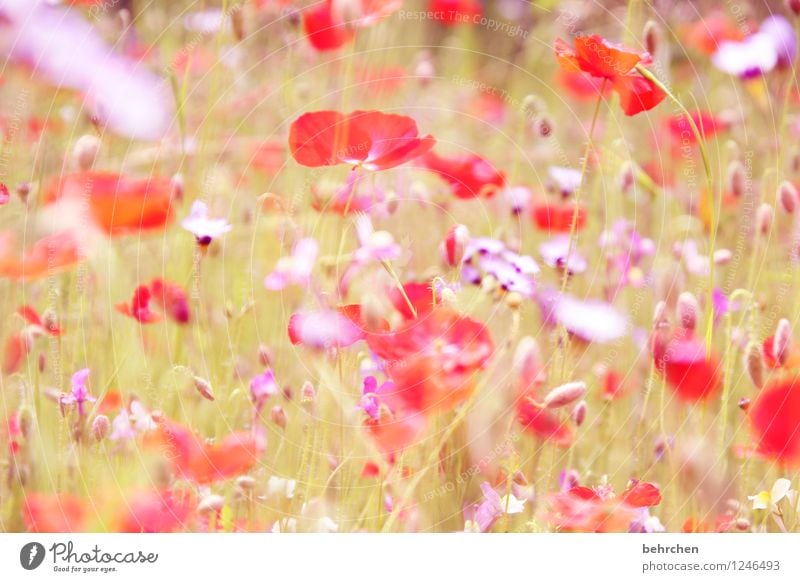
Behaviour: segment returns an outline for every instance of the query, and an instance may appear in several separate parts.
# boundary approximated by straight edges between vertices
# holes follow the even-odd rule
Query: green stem
[[[689,124],[699,148],[705,173],[708,192],[711,197],[710,210],[711,218],[710,223],[709,271],[706,310],[706,353],[710,355],[713,336],[713,292],[715,264],[714,259],[717,231],[717,211],[716,207],[717,199],[714,193],[713,176],[703,137],[690,113],[671,91],[651,72],[645,66],[637,65],[636,70],[648,80],[667,95],[670,99],[681,111],[686,118]]]

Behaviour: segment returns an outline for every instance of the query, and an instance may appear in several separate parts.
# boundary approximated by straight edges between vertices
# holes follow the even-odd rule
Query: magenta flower
[[[380,396],[381,393],[390,392],[394,389],[394,383],[390,381],[385,382],[379,386],[374,376],[367,376],[364,380],[363,384],[362,395],[359,404],[359,408],[365,412],[372,418],[376,420],[380,419],[380,409],[381,405]]]
[[[462,270],[462,280],[473,285],[481,285],[487,276],[493,277],[504,291],[520,293],[524,297],[532,298],[535,292],[536,284],[536,276],[540,273],[540,268],[534,259],[526,255],[521,255],[506,248],[505,244],[500,241],[486,237],[479,237],[470,240],[464,254]]]
[[[279,394],[279,389],[272,370],[268,369],[263,373],[254,377],[250,383],[250,392],[251,400],[258,414],[261,411],[269,397]]]
[[[588,263],[585,257],[578,250],[574,242],[570,250],[570,239],[569,235],[558,235],[540,244],[539,251],[545,264],[553,268],[561,269],[565,269],[571,274],[580,274],[586,271],[588,267]]]
[[[60,397],[59,403],[62,408],[68,406],[77,405],[79,416],[82,417],[85,415],[85,402],[93,403],[96,402],[96,398],[90,394],[86,386],[90,370],[89,368],[84,368],[74,373],[71,380],[72,386],[71,394],[67,395],[65,394]]]

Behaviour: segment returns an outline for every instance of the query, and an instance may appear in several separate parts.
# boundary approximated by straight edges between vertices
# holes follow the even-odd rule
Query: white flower
[[[791,488],[791,480],[784,478],[779,478],[774,483],[771,491],[762,491],[757,494],[752,496],[748,496],[754,510],[764,510],[768,509],[773,513],[778,513],[778,503],[785,498],[789,498],[790,504],[797,495]]]
[[[506,514],[511,515],[520,513],[524,511],[525,499],[519,499],[515,497],[513,493],[511,494],[505,495],[500,499],[501,506]]]
[[[267,496],[272,497],[276,495],[282,495],[287,499],[291,499],[293,498],[296,486],[296,481],[292,479],[286,479],[275,476],[271,476],[268,480],[267,485]]]
[[[232,227],[225,218],[209,218],[208,213],[208,207],[203,201],[195,201],[192,205],[189,215],[181,222],[181,226],[189,232],[195,235],[199,244],[205,246],[211,243],[213,239],[221,236],[230,231]]]

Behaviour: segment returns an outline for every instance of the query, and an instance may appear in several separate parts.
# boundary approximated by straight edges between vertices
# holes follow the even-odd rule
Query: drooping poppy
[[[331,111],[318,111],[304,114],[294,121],[290,127],[289,142],[290,150],[295,160],[303,166],[316,167],[348,164],[374,171],[393,168],[427,153],[435,144],[434,136],[419,137],[416,122],[410,117],[373,111],[357,111],[347,114]]]
[[[191,316],[188,297],[185,291],[179,284],[167,281],[157,278],[152,281],[150,285],[151,295],[153,299],[164,311],[170,319],[179,324],[184,324],[189,323]]]
[[[636,70],[637,65],[648,65],[653,61],[649,53],[639,53],[615,44],[597,35],[576,36],[574,49],[561,39],[557,39],[554,46],[557,60],[562,69],[570,73],[583,72],[611,84],[613,89],[620,97],[620,103],[624,113],[629,116],[652,109],[667,96],[662,90]]]
[[[490,197],[505,185],[505,175],[485,159],[475,154],[469,154],[444,157],[431,151],[420,159],[422,166],[435,174],[450,185],[452,193],[458,198],[467,199],[482,197]]]
[[[80,210],[88,206],[88,218],[105,234],[112,237],[151,232],[162,229],[172,221],[174,212],[173,201],[175,186],[170,178],[154,177],[139,179],[109,172],[87,171],[67,175],[50,185],[44,192],[43,201],[45,205],[68,204],[68,210]]]
[[[800,380],[794,377],[781,377],[770,381],[759,393],[748,409],[748,418],[753,439],[758,453],[783,465],[794,467],[800,466]]]

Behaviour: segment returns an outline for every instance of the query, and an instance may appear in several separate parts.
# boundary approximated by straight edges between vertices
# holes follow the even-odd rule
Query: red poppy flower
[[[169,533],[185,529],[197,505],[193,495],[187,491],[175,492],[168,490],[147,490],[138,492],[120,504],[121,512],[114,527],[114,531],[122,533]]]
[[[705,345],[695,337],[680,330],[676,330],[670,334],[658,333],[652,338],[653,355],[656,367],[664,376],[667,382],[679,399],[689,403],[704,401],[716,394],[721,385],[720,364],[715,354],[707,355]]]
[[[43,237],[22,253],[21,257],[16,257],[15,240],[13,233],[7,232],[0,233],[0,277],[5,277],[17,280],[31,280],[41,278],[75,266],[83,260],[84,256],[76,235],[69,231],[65,231]]]
[[[367,418],[364,424],[367,432],[381,453],[388,456],[396,454],[414,444],[426,426],[425,418],[422,414],[413,412],[404,412],[396,413],[387,412],[376,418]]]
[[[403,284],[403,290],[416,311],[417,315],[416,317],[420,317],[428,313],[434,308],[433,297],[433,291],[430,282],[426,283],[411,282]],[[388,290],[389,299],[395,309],[407,320],[412,320],[416,318],[411,310],[403,294],[395,286]]]
[[[134,292],[132,299],[130,303],[120,303],[115,305],[115,309],[122,314],[132,318],[143,324],[148,324],[157,322],[161,320],[161,316],[150,309],[151,291],[146,285],[140,285]]]
[[[493,352],[493,344],[488,331],[482,324],[445,306],[438,306],[423,317],[404,321],[398,329],[392,332],[371,334],[366,339],[371,350],[385,361],[388,376],[394,383],[394,389],[382,396],[393,411],[411,410],[426,413],[451,409],[466,400],[474,387],[472,374],[484,367]]]
[[[459,198],[464,199],[483,197],[490,197],[499,189],[505,185],[505,174],[497,170],[493,165],[483,158],[475,154],[470,154],[447,157],[438,156],[435,152],[430,152],[419,160],[424,167],[437,175],[449,184],[454,195]]]
[[[158,230],[170,223],[174,217],[172,200],[175,189],[172,179],[156,177],[138,179],[108,172],[89,171],[67,175],[49,186],[44,193],[43,200],[45,204],[50,205],[57,203],[73,203],[78,209],[88,203],[89,217],[101,231],[110,236],[120,236]]]
[[[76,533],[85,530],[88,514],[88,509],[84,500],[71,495],[63,494],[28,493],[22,501],[22,515],[28,532],[35,533]]]
[[[585,226],[587,218],[587,214],[584,208],[579,207],[576,215],[574,203],[555,204],[545,202],[534,205],[532,211],[532,218],[535,225],[540,231],[559,233],[570,233],[574,215],[576,219],[576,231],[580,231]]]
[[[153,300],[158,303],[171,320],[179,324],[184,324],[189,323],[191,317],[188,298],[186,293],[180,285],[160,279],[154,279],[150,285]]]
[[[588,496],[578,488],[574,488],[569,491],[549,496],[550,508],[548,520],[562,530],[576,532],[602,533],[613,532],[628,532],[631,522],[635,520],[637,515],[635,509],[626,503],[613,498],[603,499],[599,495]]]
[[[704,140],[709,139],[728,129],[729,125],[727,122],[706,111],[698,111],[691,114],[692,121],[694,122]],[[677,114],[666,119],[666,124],[675,141],[681,143],[687,143],[696,144],[696,139],[689,123],[684,114]]]
[[[27,327],[20,332],[11,334],[6,341],[4,348],[2,369],[4,374],[12,374],[18,371],[33,346],[34,339],[37,335],[46,334],[56,337],[62,333],[55,321],[44,322],[34,308],[24,304],[17,311],[27,323]]]
[[[791,345],[785,362],[782,367],[780,363],[775,357],[773,351],[774,335],[765,339],[762,346],[762,351],[764,362],[769,368],[776,369],[780,368],[791,369],[800,367],[800,345],[796,344]]]
[[[189,429],[170,421],[166,421],[159,428],[159,436],[167,448],[167,455],[171,462],[176,473],[182,477],[198,484],[207,484],[235,477],[247,472],[255,466],[265,448],[266,443],[264,438],[251,432],[233,432],[215,444],[209,444],[196,437]]]
[[[746,35],[737,22],[730,18],[723,12],[716,10],[704,16],[698,21],[683,25],[679,30],[679,35],[682,39],[683,44],[705,54],[710,55],[716,52],[723,41],[742,41]]]
[[[538,439],[550,442],[559,447],[568,447],[572,444],[573,435],[567,419],[561,419],[552,411],[540,407],[527,396],[521,396],[517,402],[517,419],[523,428]]]
[[[633,483],[621,495],[621,500],[629,506],[638,508],[655,506],[661,503],[662,497],[659,489],[651,483],[639,481]]]
[[[667,95],[635,69],[638,64],[648,65],[651,61],[650,54],[634,52],[612,43],[597,35],[576,37],[574,50],[562,40],[557,38],[554,46],[557,60],[562,69],[570,73],[582,72],[587,73],[594,77],[606,80],[619,95],[623,112],[629,116],[651,109],[660,103]]]
[[[338,0],[324,0],[303,12],[303,28],[313,48],[319,51],[329,51],[338,49],[352,40],[355,36],[357,28],[371,25],[395,12],[402,4],[402,0],[358,0],[354,2],[342,2]]]
[[[303,166],[314,167],[348,164],[371,170],[385,170],[401,165],[429,151],[435,144],[435,139],[430,135],[420,138],[415,121],[410,117],[373,111],[357,111],[347,114],[331,111],[320,111],[304,114],[292,123],[289,136],[290,150],[295,160]]]
[[[771,381],[760,391],[755,401],[751,403],[748,414],[751,431],[758,452],[766,457],[792,467],[800,466],[800,381],[796,378],[781,378]]]
[[[601,94],[605,96],[611,91],[611,87],[603,84],[602,80],[581,71],[569,71],[559,68],[556,72],[556,82],[568,92],[572,98],[583,101],[595,101]]]
[[[447,27],[456,26],[462,24],[477,24],[482,14],[482,8],[481,3],[477,0],[430,0],[428,6],[428,12],[432,14],[435,21],[442,25]]]
[[[615,400],[624,395],[623,379],[621,374],[615,370],[609,369],[603,374],[603,385],[602,394],[604,399],[609,400]]]

